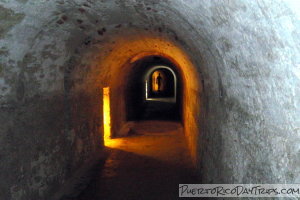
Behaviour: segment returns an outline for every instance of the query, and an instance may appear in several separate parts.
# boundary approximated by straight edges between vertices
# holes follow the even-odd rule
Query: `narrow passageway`
[[[160,199],[178,199],[178,183],[205,184],[300,184],[300,11],[300,0],[0,0],[0,200],[59,200]],[[199,181],[194,179],[193,168],[190,163],[194,163]],[[236,199],[246,199],[240,196]]]
[[[102,199],[109,200],[119,200],[124,199],[128,200],[155,199],[178,199],[178,184],[183,183],[196,183],[195,176],[183,133],[181,124],[175,122],[165,121],[142,121],[136,122],[132,128],[132,135],[128,137],[114,139],[111,141],[109,149],[110,153],[105,162],[104,166],[100,166],[89,186],[74,200],[98,200]]]

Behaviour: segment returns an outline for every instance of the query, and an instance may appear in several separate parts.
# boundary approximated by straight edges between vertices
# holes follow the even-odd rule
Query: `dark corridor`
[[[150,56],[143,59],[139,60],[134,63],[133,69],[130,74],[128,78],[128,82],[126,90],[126,111],[127,115],[126,117],[127,121],[154,120],[164,120],[181,121],[181,82],[179,74],[174,65],[170,61],[165,58],[156,56]],[[154,75],[155,73],[159,74],[162,78],[161,82],[162,82],[160,89],[155,90],[151,84],[154,84],[158,82],[154,80]],[[169,70],[165,69],[159,68],[159,66],[166,67],[170,68],[175,74],[175,78]],[[147,74],[149,71],[151,72],[147,77]],[[175,100],[170,100],[172,96]],[[148,79],[148,85],[145,83]],[[157,69],[150,71],[156,67]],[[176,82],[173,80],[177,78]]]

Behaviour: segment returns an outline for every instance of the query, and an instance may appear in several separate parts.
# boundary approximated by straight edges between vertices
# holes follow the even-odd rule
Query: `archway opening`
[[[171,131],[175,130],[180,131],[187,141],[189,150],[194,164],[196,164],[198,147],[198,142],[203,113],[201,109],[202,102],[202,90],[199,72],[193,62],[183,49],[178,45],[165,38],[146,35],[136,37],[131,34],[127,38],[122,37],[116,38],[113,43],[109,43],[104,54],[99,54],[100,56],[94,68],[91,72],[88,80],[96,80],[97,84],[91,81],[92,86],[110,87],[111,136],[113,141],[120,141],[119,145],[110,145],[108,147],[119,148],[122,142],[115,138],[130,136],[135,134],[137,135],[146,130],[155,133],[167,131],[167,126],[161,124],[172,122],[176,124]],[[152,93],[147,96],[151,98],[146,99],[146,83],[149,87],[156,77],[155,72],[161,72],[161,79],[166,78],[165,87],[167,82],[172,84],[166,92],[160,95]],[[164,87],[162,82],[160,87]],[[145,121],[145,126],[141,126]],[[160,122],[160,126],[156,122]],[[151,106],[155,107],[152,110]]]
[[[133,63],[133,67],[128,77],[125,93],[126,117],[126,121],[155,120],[170,120],[181,121],[182,114],[181,109],[182,96],[181,95],[182,83],[181,78],[174,64],[166,58],[159,56],[148,56]]]

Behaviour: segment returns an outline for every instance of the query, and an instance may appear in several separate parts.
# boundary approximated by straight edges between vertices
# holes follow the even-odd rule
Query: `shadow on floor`
[[[183,199],[178,197],[179,192],[178,190],[179,184],[195,183],[200,183],[197,179],[191,160],[182,129],[182,124],[170,121],[142,121],[135,123],[132,128],[139,134],[128,137],[112,139],[109,147],[106,147],[109,155],[104,161],[98,163],[78,185],[76,192],[62,200],[157,200],[166,200]]]
[[[195,174],[192,169],[177,165],[173,165],[169,163],[160,161],[149,157],[137,155],[133,153],[115,149],[110,149],[110,155],[105,163],[99,163],[99,165],[92,170],[92,179],[83,192],[76,197],[66,198],[63,200],[99,200],[103,199],[108,200],[168,200],[178,199],[178,184],[183,183],[197,183]]]
[[[180,117],[178,109],[178,105],[174,103],[149,101],[145,105],[143,111],[140,117],[141,120],[170,120],[177,121],[181,118]]]
[[[168,134],[171,132],[177,131],[180,129],[182,129],[182,125],[178,122],[170,121],[165,121],[151,120],[147,120],[145,121],[137,121],[133,122],[132,131],[135,133],[144,135],[147,134],[156,134],[156,133],[161,135],[164,133]]]

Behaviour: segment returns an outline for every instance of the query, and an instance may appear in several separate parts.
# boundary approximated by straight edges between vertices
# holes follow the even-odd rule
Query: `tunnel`
[[[149,56],[133,63],[135,71],[133,69],[128,79],[127,87],[125,91],[128,97],[125,97],[126,105],[126,117],[127,121],[152,119],[153,120],[157,119],[164,120],[181,120],[181,106],[182,94],[180,91],[181,84],[179,75],[171,62],[161,57],[155,56]]]
[[[264,184],[300,184],[300,121],[299,2],[294,0],[262,0],[258,1],[238,0],[220,0],[216,1],[196,0],[61,0],[45,1],[23,0],[0,1],[0,200],[24,200],[41,199],[45,200],[140,199],[178,199],[178,184],[244,184],[253,183]]]

